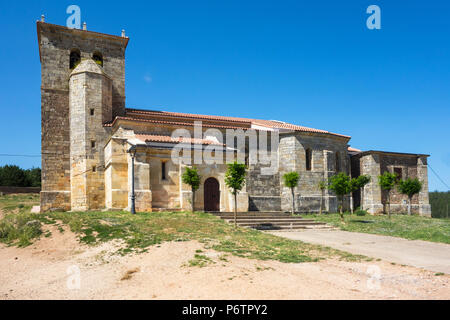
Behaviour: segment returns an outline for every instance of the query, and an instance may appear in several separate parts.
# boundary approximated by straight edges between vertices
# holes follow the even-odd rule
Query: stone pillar
[[[249,199],[248,194],[245,188],[245,186],[237,195],[237,212],[248,212],[249,210]],[[226,206],[223,210],[221,205],[221,211],[228,211],[233,212],[234,212],[234,196],[228,188],[224,190],[221,189],[221,197],[225,196],[228,201],[227,201],[226,205],[228,205],[229,210],[226,210]]]
[[[137,151],[135,157],[134,165],[134,169],[135,177],[134,175],[135,191],[135,207],[137,212],[152,212],[152,194],[150,180],[150,162],[145,151]],[[131,190],[132,175],[131,174],[131,168],[132,163],[130,154],[128,154],[128,190]],[[131,195],[129,195],[128,200],[128,208],[131,208]]]
[[[334,152],[329,150],[323,150],[323,159],[324,181],[328,181],[329,178],[335,174],[334,167]],[[338,203],[337,198],[331,190],[327,189],[326,188],[324,196],[324,211],[331,212],[338,212]]]
[[[381,173],[380,160],[380,156],[377,154],[370,154],[364,156],[360,158],[361,168],[361,175],[368,175],[371,177],[371,181],[365,185],[363,195],[364,199],[362,199],[363,209],[367,211],[371,214],[381,213],[383,211],[382,196],[382,192],[381,188],[378,183],[378,177]]]
[[[122,210],[128,208],[128,167],[127,150],[129,146],[126,139],[112,138],[105,148],[105,184],[106,194],[105,196],[106,208]]]
[[[299,161],[297,151],[299,148],[298,141],[294,135],[289,135],[285,136],[281,136],[279,144],[279,160],[280,182],[281,208],[282,211],[290,212],[292,205],[292,198],[291,190],[284,185],[282,176],[286,173],[293,171],[300,171],[299,165]],[[298,190],[294,190],[294,198],[297,199]]]
[[[422,183],[422,188],[418,195],[419,205],[419,214],[423,216],[427,216],[431,217],[431,207],[429,203],[428,177],[427,170],[427,156],[421,156],[417,158],[417,177]]]
[[[179,186],[180,204],[180,208],[185,211],[191,211],[192,209],[192,191],[190,187],[182,182],[182,175],[184,172],[187,165],[183,164],[180,160],[179,167]],[[198,189],[195,196],[199,196],[198,193]],[[195,209],[200,211],[200,209],[196,207]]]
[[[240,212],[248,212],[249,210],[249,198],[248,194],[246,190],[246,186],[244,186],[244,187],[237,195],[237,211]]]

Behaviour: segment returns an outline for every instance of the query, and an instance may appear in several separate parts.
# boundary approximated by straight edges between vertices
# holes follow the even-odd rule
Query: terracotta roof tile
[[[103,124],[106,127],[111,127],[115,124],[117,120],[126,120],[140,122],[144,122],[160,124],[174,125],[189,126],[194,126],[194,123],[173,121],[161,120],[156,120],[141,118],[118,116],[112,121],[113,122]],[[242,127],[227,125],[217,125],[207,124],[203,123],[202,126],[205,127],[217,128],[230,129],[243,129]]]
[[[193,114],[173,112],[149,110],[132,109],[128,108],[126,110],[126,116],[117,117],[112,123],[104,125],[108,126],[112,126],[118,118],[119,119],[164,124],[176,125],[193,126],[195,120],[203,120],[207,122],[202,124],[202,126],[207,127],[238,129],[250,129],[254,125],[270,129],[285,129],[302,132],[307,132],[328,134],[347,138],[351,137],[323,130],[296,125],[280,121],[233,117],[206,115]]]
[[[126,111],[127,116],[130,115],[146,115],[164,117],[189,118],[187,119],[210,120],[220,121],[233,122],[237,122],[246,124],[251,125],[251,119],[242,118],[234,117],[219,116],[207,115],[193,114],[173,112],[159,111],[151,110],[147,110],[133,109],[127,108]]]
[[[349,147],[348,146],[348,151],[351,152],[361,152],[363,151],[355,148]]]
[[[160,135],[148,133],[136,133],[136,138],[146,142],[153,142],[176,143],[183,143],[181,142],[193,144],[212,145],[217,145],[224,146],[224,144],[219,143],[215,141],[206,139],[186,138],[181,137],[175,138],[172,137],[167,135]]]

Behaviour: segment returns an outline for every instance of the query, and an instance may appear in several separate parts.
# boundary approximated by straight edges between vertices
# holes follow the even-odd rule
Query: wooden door
[[[219,182],[214,178],[209,178],[205,181],[204,186],[204,210],[207,211],[220,211],[220,193]]]

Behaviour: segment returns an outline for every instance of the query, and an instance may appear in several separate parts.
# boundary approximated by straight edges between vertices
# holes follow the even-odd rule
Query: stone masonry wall
[[[296,171],[300,174],[299,186],[294,190],[295,200],[295,210],[299,212],[318,212],[320,208],[321,191],[318,187],[319,182],[328,178],[332,175],[336,174],[335,159],[336,152],[339,152],[340,166],[341,171],[348,173],[349,169],[349,162],[347,156],[347,145],[348,139],[326,135],[302,133],[294,133],[281,136],[280,141],[279,153],[280,173],[281,203],[283,211],[290,211],[291,207],[291,193],[290,189],[284,186],[282,179],[283,174],[292,171]],[[324,205],[325,211],[335,212],[337,208],[336,196],[327,190],[325,194]],[[311,170],[306,170],[306,149],[311,149],[312,153]]]
[[[247,177],[247,191],[249,195],[249,211],[281,211],[280,181],[280,177],[279,173],[272,175],[265,175],[261,174],[261,167],[265,167],[268,165],[255,164],[257,165],[250,165]]]
[[[387,196],[387,192],[381,189],[378,183],[378,176],[387,171],[393,173],[395,168],[401,168],[402,172],[401,179],[413,178],[417,178],[422,182],[423,186],[421,192],[412,198],[412,212],[428,216],[431,215],[431,211],[428,198],[428,182],[426,160],[426,156],[422,156],[402,154],[394,154],[378,152],[374,152],[360,156],[354,156],[352,160],[355,165],[359,164],[359,170],[361,175],[369,175],[372,179],[364,188],[361,201],[362,208],[373,214],[378,214],[383,213],[386,209],[383,204],[386,203]],[[390,191],[391,212],[396,213],[403,213],[407,211],[407,197],[399,192],[397,186]]]

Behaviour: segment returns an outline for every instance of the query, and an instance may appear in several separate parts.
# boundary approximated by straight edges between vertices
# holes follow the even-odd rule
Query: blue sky
[[[127,107],[281,120],[353,136],[350,144],[356,148],[431,154],[429,163],[445,182],[450,186],[450,151],[449,134],[450,106],[450,2],[433,0],[387,1],[374,0],[366,1],[233,1],[150,1],[64,1],[0,2],[3,40],[0,56],[3,75],[0,79],[1,133],[1,154],[40,155],[40,67],[35,22],[45,13],[47,22],[65,25],[67,17],[66,9],[71,3],[80,6],[82,18],[89,30],[119,35],[124,28],[130,40],[126,56],[126,91]],[[366,29],[366,7],[376,3],[381,9],[381,30]],[[0,156],[0,165],[14,163],[26,168],[40,165],[40,158]],[[429,190],[448,190],[429,169]]]

